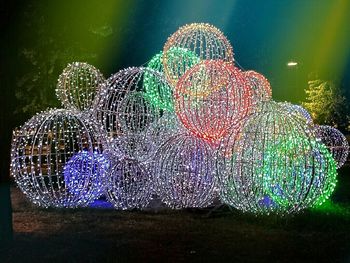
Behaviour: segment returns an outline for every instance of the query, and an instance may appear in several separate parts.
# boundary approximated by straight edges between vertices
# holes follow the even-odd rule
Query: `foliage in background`
[[[332,81],[324,81],[319,79],[308,81],[308,87],[305,91],[306,95],[306,101],[301,104],[309,111],[312,116],[315,123],[320,124],[324,124],[333,126],[342,130],[344,130],[347,128],[349,121],[348,111],[348,107],[345,96],[341,87]]]

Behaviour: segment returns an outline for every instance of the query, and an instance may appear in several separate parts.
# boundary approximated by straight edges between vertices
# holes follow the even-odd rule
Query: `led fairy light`
[[[261,74],[251,70],[243,72],[243,73],[246,79],[247,85],[249,85],[252,91],[252,100],[254,105],[255,105],[262,101],[270,100],[272,96],[272,93],[271,86],[268,80]]]
[[[73,62],[67,66],[59,77],[56,90],[56,94],[58,98],[62,103],[65,108],[69,109],[73,109],[82,111],[91,109],[93,101],[95,96],[98,91],[100,85],[105,81],[104,77],[98,69],[93,66],[83,62]]]
[[[205,207],[210,205],[215,197],[216,192],[216,188],[214,151],[210,145],[204,141],[200,139],[187,134],[180,134],[172,137],[160,147],[155,156],[153,170],[155,183],[162,201],[172,208],[201,207]]]
[[[185,74],[179,81],[174,91],[175,111],[180,120],[187,129],[197,136],[213,142],[220,139],[229,133],[230,128],[234,126],[250,112],[252,100],[251,91],[250,87],[245,83],[245,79],[240,71],[231,64],[228,64],[221,60],[205,60],[188,70]]]
[[[337,164],[337,168],[339,168],[343,166],[347,159],[349,151],[349,144],[345,136],[337,129],[333,127],[325,125],[318,125],[315,127],[318,138],[324,143],[324,144],[329,150],[335,160]]]
[[[224,202],[240,210],[258,213],[278,213],[282,214],[295,212],[308,207],[318,205],[328,198],[333,191],[336,183],[336,173],[334,160],[320,143],[317,143],[313,128],[304,121],[289,113],[275,101],[261,102],[256,111],[244,121],[239,135],[232,133],[235,137],[233,145],[223,143],[217,153],[217,170],[219,182],[220,196]],[[230,155],[222,154],[232,151]]]
[[[145,97],[143,91],[143,83],[145,74],[152,75],[154,79],[158,79],[159,85],[168,85],[160,73],[147,68],[137,67],[122,70],[112,76],[106,81],[96,99],[94,105],[94,112],[99,123],[101,123],[108,135],[109,141],[108,147],[113,148],[119,157],[127,156],[134,158],[140,161],[144,161],[150,158],[154,151],[150,146],[152,146],[147,135],[147,129],[160,118],[160,110],[148,101]]]
[[[234,62],[232,46],[222,32],[212,25],[203,23],[193,23],[181,27],[172,35],[168,39],[163,49],[163,60],[164,72],[167,79],[174,87],[183,74],[192,66],[188,61],[189,61],[187,57],[180,54],[173,55],[170,51],[171,49],[178,48],[185,49],[192,52],[201,60],[220,60],[231,63]]]
[[[23,125],[14,138],[12,149],[12,158],[11,165],[12,173],[19,187],[34,204],[45,207],[75,207],[86,206],[97,198],[103,190],[103,185],[99,184],[105,174],[107,168],[100,157],[95,158],[96,155],[91,153],[101,154],[103,145],[105,140],[103,134],[97,125],[91,120],[87,122],[84,114],[70,110],[54,109],[37,115]],[[86,152],[89,156],[87,160],[82,157]]]
[[[295,115],[296,117],[304,119],[307,123],[312,124],[313,122],[311,115],[306,109],[299,105],[288,103],[290,102],[279,102],[280,105],[287,111],[291,114]]]
[[[173,88],[169,85],[165,85],[159,82],[158,78],[151,74],[145,72],[143,85],[146,93],[146,97],[149,99],[152,104],[161,109],[172,112],[174,111],[173,100]],[[193,52],[184,48],[172,47],[167,51],[168,55],[168,64],[171,69],[177,67],[179,71],[184,69],[189,68],[198,63],[201,60]],[[163,74],[164,73],[163,62],[163,51],[157,54],[148,62],[147,67],[148,68],[155,70]],[[182,71],[181,75],[184,73]]]
[[[124,158],[120,159],[114,158],[114,163],[106,180],[106,195],[108,200],[113,204],[115,208],[124,210],[126,209],[143,208],[148,205],[153,193],[153,186],[154,182],[152,182],[150,173],[146,167],[141,163],[133,159]]]

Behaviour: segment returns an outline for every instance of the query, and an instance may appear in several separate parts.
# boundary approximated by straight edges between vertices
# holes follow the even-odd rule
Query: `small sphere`
[[[174,49],[184,49],[194,54],[201,60],[220,60],[231,63],[234,63],[233,54],[233,50],[231,45],[227,39],[220,30],[210,24],[200,23],[194,23],[180,27],[172,36],[171,34],[163,48],[163,60],[164,72],[167,80],[174,86],[178,83],[177,82],[187,70],[193,66],[188,60],[187,56],[183,56],[182,54],[174,54],[169,50]]]
[[[111,170],[106,182],[107,187],[106,194],[108,200],[113,204],[116,209],[127,209],[142,208],[146,207],[151,199],[151,196],[153,192],[153,183],[151,179],[151,176],[147,168],[141,163],[135,160],[126,158],[124,159],[116,160]]]
[[[338,169],[343,166],[347,159],[349,151],[349,144],[345,136],[337,129],[333,127],[325,125],[317,125],[316,128],[316,132],[318,137],[322,142],[329,150],[335,160],[337,164]]]
[[[199,137],[212,142],[219,140],[230,132],[230,128],[234,126],[250,113],[251,109],[252,99],[250,87],[246,85],[244,77],[239,70],[232,65],[219,60],[203,61],[187,71],[184,76],[180,79],[174,91],[175,109],[178,118],[191,133]]]
[[[11,166],[12,172],[19,187],[34,204],[45,207],[75,207],[86,206],[95,200],[103,190],[103,186],[99,182],[106,172],[107,168],[98,156],[104,151],[102,146],[105,142],[105,138],[98,126],[93,120],[85,121],[87,116],[76,111],[57,109],[38,114],[25,123],[15,135],[12,147],[12,157]],[[98,166],[98,172],[95,170]]]
[[[86,63],[80,62],[75,62],[70,64],[64,69],[62,73],[59,77],[56,90],[56,94],[58,98],[61,102],[64,107],[68,109],[73,109],[82,111],[89,110],[92,108],[94,98],[99,89],[101,84],[106,80],[99,70],[93,66]]]
[[[216,188],[214,151],[208,143],[202,140],[187,134],[180,134],[172,137],[159,148],[154,159],[154,180],[158,189],[158,193],[164,203],[173,208],[202,207],[206,207],[211,204],[216,195]]]
[[[159,108],[170,112],[174,112],[173,93],[173,87],[170,85],[161,85],[157,78],[152,74],[145,72],[144,81],[143,83],[146,95],[150,102]],[[168,61],[170,68],[175,68],[176,66],[179,71],[184,70],[191,67],[196,64],[200,61],[198,57],[191,51],[184,48],[173,47],[168,50]],[[152,69],[164,74],[164,70],[162,61],[163,59],[163,52],[156,54],[148,63],[146,67]],[[182,74],[185,72],[181,72],[181,76]]]
[[[336,183],[336,169],[334,160],[324,146],[316,140],[313,128],[304,121],[289,114],[276,102],[270,101],[261,103],[255,112],[244,120],[239,136],[236,132],[232,134],[234,143],[227,144],[223,143],[218,151],[217,166],[220,194],[224,202],[240,210],[255,213],[274,213],[285,214],[295,212],[308,207],[319,205],[327,199],[334,190]]]

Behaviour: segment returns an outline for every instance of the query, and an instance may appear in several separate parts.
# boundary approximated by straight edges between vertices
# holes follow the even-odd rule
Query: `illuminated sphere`
[[[231,128],[250,113],[252,101],[250,87],[246,85],[244,77],[239,70],[232,65],[219,60],[203,61],[187,71],[184,76],[180,79],[174,91],[175,109],[177,116],[183,124],[190,132],[198,137],[211,141],[217,141],[229,133]]]
[[[105,188],[103,182],[108,173],[109,165],[109,160],[102,154],[94,152],[84,150],[78,153],[71,157],[65,165],[63,169],[64,173],[64,179],[65,185],[68,191],[72,192],[77,196],[85,193],[81,191],[87,191],[82,186],[90,184],[93,189],[94,189],[94,193],[91,193],[95,199],[99,198],[104,192]],[[91,179],[91,175],[93,175],[92,182]]]
[[[180,134],[172,137],[159,148],[154,159],[154,180],[160,196],[163,202],[172,208],[201,207],[206,207],[211,204],[215,196],[216,188],[214,151],[210,145],[206,142],[190,135]]]
[[[245,76],[247,85],[249,85],[252,91],[252,99],[254,106],[262,101],[270,100],[272,96],[272,92],[270,83],[269,82],[263,75],[251,70],[243,72],[244,76]]]
[[[108,148],[114,149],[117,155],[121,158],[125,156],[142,161],[148,160],[154,152],[150,147],[152,144],[148,141],[147,130],[153,123],[157,122],[160,117],[160,110],[152,104],[146,99],[143,90],[143,83],[146,72],[149,76],[153,75],[154,78],[158,78],[159,83],[167,85],[161,74],[153,70],[146,68],[138,68],[134,67],[125,69],[120,71],[108,79],[103,86],[95,102],[94,110],[96,118],[103,127],[108,136]]]
[[[289,113],[299,118],[304,119],[307,123],[312,124],[313,122],[312,118],[310,114],[306,109],[299,105],[288,103],[290,102],[280,102],[279,104]]]
[[[257,111],[244,120],[240,135],[233,133],[234,138],[234,144],[221,144],[222,149],[218,151],[217,168],[220,193],[223,202],[243,211],[258,213],[272,213],[285,214],[295,212],[305,208],[322,204],[333,192],[336,184],[336,168],[334,160],[324,146],[316,140],[312,127],[308,126],[304,121],[289,114],[276,102],[271,101],[261,103]],[[231,154],[221,154],[231,152]]]
[[[325,125],[318,125],[320,126],[316,126],[316,131],[318,136],[331,153],[337,164],[337,168],[339,168],[343,166],[347,159],[349,151],[349,144],[345,136],[337,129],[333,127]]]
[[[99,89],[101,84],[106,80],[99,70],[93,66],[86,63],[80,62],[75,62],[70,64],[64,69],[62,73],[59,77],[56,90],[56,94],[58,98],[61,102],[64,107],[68,109],[73,109],[82,111],[87,110],[91,110],[95,96]]]
[[[145,94],[152,104],[161,109],[172,112],[174,111],[173,94],[173,88],[169,85],[164,85],[164,83],[159,82],[158,78],[151,74],[145,71],[144,80],[144,87],[146,94]],[[199,62],[199,58],[191,51],[187,50],[188,49],[174,47],[168,50],[168,62],[171,68],[178,66],[179,68],[180,64],[178,63],[184,63],[185,65],[180,66],[179,70],[186,67],[191,67]],[[152,69],[164,74],[164,70],[162,61],[163,59],[163,52],[156,54],[148,63],[146,67]]]
[[[177,82],[187,70],[193,66],[188,60],[187,56],[180,54],[173,54],[170,50],[179,48],[187,50],[193,53],[201,60],[220,60],[232,63],[234,62],[233,54],[234,55],[232,47],[228,40],[219,29],[211,25],[203,23],[194,23],[180,27],[174,34],[169,37],[163,49],[163,63],[165,76],[170,83],[175,86]]]
[[[129,159],[125,158],[125,159],[116,160],[110,171],[110,174],[107,178],[106,186],[107,185],[106,195],[108,200],[113,204],[116,209],[127,209],[142,208],[146,207],[151,199],[151,196],[153,192],[153,183],[151,179],[151,176],[147,168],[141,163],[133,159]]]
[[[92,121],[86,122],[86,116],[76,111],[59,109],[56,109],[38,114],[25,123],[17,133],[13,142],[12,151],[12,173],[19,187],[34,204],[45,207],[77,207],[89,205],[99,194],[103,186],[98,181],[104,176],[106,168],[100,157],[96,157],[96,153],[100,156],[105,139],[97,124]],[[86,161],[84,157],[85,152],[89,156]],[[97,173],[95,167],[99,167]]]

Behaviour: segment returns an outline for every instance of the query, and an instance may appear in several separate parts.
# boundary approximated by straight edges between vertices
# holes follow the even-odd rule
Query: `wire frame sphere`
[[[145,98],[145,94],[142,91],[146,72],[150,76],[157,78],[160,85],[168,85],[162,75],[155,71],[147,68],[137,68],[135,67],[122,70],[109,78],[103,86],[95,102],[94,111],[98,122],[101,123],[105,131],[108,135],[108,146],[115,150],[117,154],[120,158],[126,156],[142,161],[148,160],[154,152],[150,147],[151,145],[148,140],[147,129],[160,118],[160,110],[152,104]]]
[[[304,119],[307,123],[312,124],[313,122],[311,115],[306,109],[299,105],[288,103],[290,102],[280,102],[279,104],[289,113],[297,117],[298,118]]]
[[[337,129],[333,127],[325,125],[317,125],[316,128],[317,135],[318,137],[330,151],[337,164],[337,168],[338,168],[342,167],[345,163],[347,159],[349,151],[349,144],[345,136]]]
[[[252,91],[252,99],[254,106],[262,101],[266,101],[271,99],[272,97],[272,93],[271,86],[268,80],[261,74],[251,70],[243,72],[243,73],[246,79],[247,85],[249,85]]]
[[[234,133],[235,139],[233,145],[223,143],[218,153],[217,166],[220,194],[223,202],[243,211],[257,213],[272,213],[285,214],[298,211],[305,208],[322,204],[333,192],[336,184],[336,168],[334,160],[325,147],[317,141],[312,128],[303,121],[293,115],[288,114],[278,103],[272,101],[261,103],[256,112],[246,118],[242,126],[241,132],[238,136]],[[231,152],[230,156],[221,154]]]
[[[165,76],[170,83],[175,86],[184,73],[192,66],[186,57],[180,54],[173,55],[170,50],[175,48],[179,48],[187,50],[193,53],[201,60],[221,60],[227,62],[233,63],[234,60],[233,55],[234,55],[232,47],[228,40],[220,30],[210,24],[200,23],[194,23],[180,27],[174,34],[169,37],[163,49],[163,63]]]
[[[113,204],[116,209],[124,209],[145,208],[149,203],[153,192],[153,184],[151,176],[147,168],[141,163],[133,159],[126,159],[116,160],[111,169],[110,174],[106,182],[107,187],[106,194],[108,200]]]
[[[190,132],[199,137],[213,142],[218,140],[228,134],[231,128],[250,113],[252,103],[250,87],[245,83],[245,79],[239,70],[232,65],[220,60],[203,61],[187,71],[183,77],[179,80],[174,92],[175,108],[177,116],[183,124]]]
[[[14,138],[12,149],[12,159],[11,163],[12,173],[19,187],[34,204],[45,207],[73,207],[86,206],[96,199],[104,189],[100,182],[105,175],[108,168],[100,156],[105,139],[97,124],[92,121],[85,122],[85,115],[75,111],[58,109],[54,109],[47,112],[40,113],[32,118],[21,127]]]
[[[164,85],[159,82],[158,78],[151,74],[145,71],[144,81],[143,83],[147,98],[149,99],[152,104],[161,109],[172,112],[174,111],[173,94],[173,88],[169,85]],[[170,68],[178,67],[178,70],[184,70],[185,68],[189,68],[198,63],[199,63],[200,59],[191,51],[184,48],[173,47],[168,50],[168,63]],[[156,54],[148,63],[146,67],[152,69],[164,74],[164,70],[162,61],[163,59],[163,52]]]
[[[216,195],[216,183],[214,166],[215,164],[213,148],[207,142],[187,134],[180,134],[172,137],[157,151],[154,161],[154,173],[156,185],[160,196],[163,202],[172,208],[205,207],[209,206],[212,202]]]
[[[56,94],[58,98],[61,102],[64,107],[68,109],[73,109],[82,111],[87,110],[91,110],[95,96],[99,89],[99,86],[106,80],[102,74],[98,69],[93,66],[83,62],[75,62],[70,64],[64,69],[62,73],[59,77],[56,90]]]

